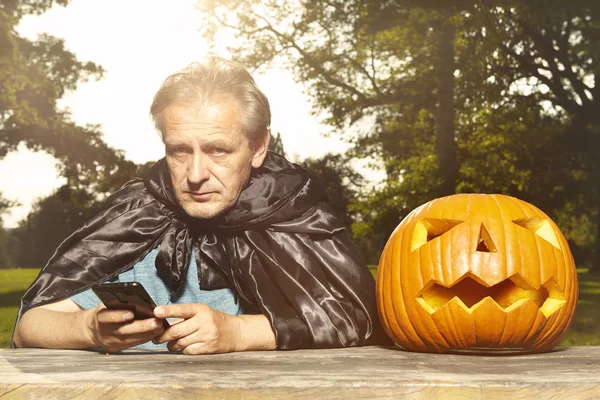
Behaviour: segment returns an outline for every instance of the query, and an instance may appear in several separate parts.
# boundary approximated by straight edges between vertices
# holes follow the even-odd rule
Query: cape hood
[[[147,178],[133,180],[107,199],[105,206],[61,244],[23,297],[17,320],[29,309],[66,298],[88,289],[94,284],[107,281],[130,268],[154,248],[159,247],[156,266],[160,274],[171,281],[171,293],[178,291],[191,257],[196,257],[200,287],[204,290],[231,287],[242,302],[245,312],[264,314],[272,324],[279,349],[337,347],[369,344],[385,340],[377,316],[374,279],[355,248],[342,224],[321,201],[321,193],[305,170],[274,153],[269,153],[262,166],[252,171],[249,181],[234,207],[220,217],[210,220],[201,220],[190,217],[178,206],[172,188],[166,161],[162,158],[151,170]]]

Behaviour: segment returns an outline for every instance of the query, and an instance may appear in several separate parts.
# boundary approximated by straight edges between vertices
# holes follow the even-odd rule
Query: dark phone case
[[[107,283],[94,285],[92,289],[108,309],[118,309],[131,310],[134,314],[134,319],[145,319],[154,317],[153,310],[156,306],[154,302],[143,286],[137,282],[125,282],[121,283]],[[167,329],[170,325],[165,318],[162,325]]]

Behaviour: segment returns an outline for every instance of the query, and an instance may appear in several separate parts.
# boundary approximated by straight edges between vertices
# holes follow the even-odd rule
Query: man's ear
[[[268,152],[268,148],[270,140],[270,134],[268,129],[266,129],[262,140],[256,144],[253,150],[253,155],[251,163],[253,168],[259,168],[264,161]]]

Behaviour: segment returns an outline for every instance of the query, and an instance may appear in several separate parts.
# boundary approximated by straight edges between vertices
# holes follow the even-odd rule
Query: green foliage
[[[26,218],[20,223],[19,227],[10,231],[7,235],[8,262],[6,268],[18,267],[37,268],[44,266],[55,250],[64,239],[78,228],[100,208],[106,196],[105,193],[94,192],[66,184],[47,197],[39,200]],[[155,162],[149,162],[139,166],[132,174],[114,175],[111,180],[101,181],[99,186],[105,187],[108,192],[112,192],[119,188],[122,184],[136,176],[144,176]],[[2,254],[2,238],[0,234],[0,257]]]
[[[588,273],[578,273],[580,292],[576,310],[574,318],[570,328],[560,344],[564,346],[583,345],[600,345],[600,320],[598,312],[600,305],[600,280],[597,275],[593,275]]]
[[[96,202],[93,194],[81,189],[74,189],[66,185],[56,190],[54,194],[40,200],[35,204],[32,211],[19,227],[12,232],[14,246],[19,250],[14,263],[20,267],[33,268],[39,268],[43,267],[59,245],[66,237],[80,226],[94,213]]]
[[[15,201],[10,200],[6,199],[2,196],[2,192],[0,192],[0,223],[3,214],[12,207],[17,205],[17,202]]]
[[[12,253],[10,244],[11,240],[11,232],[1,227],[0,228],[0,269],[5,268],[9,268],[15,265],[13,261],[14,257],[13,251]]]
[[[103,192],[113,185],[110,181],[121,180],[123,175],[131,175],[136,165],[125,160],[123,154],[106,145],[97,126],[77,126],[71,119],[69,112],[58,110],[57,101],[68,91],[74,90],[78,83],[88,79],[101,77],[104,71],[95,63],[79,61],[64,45],[64,40],[45,34],[32,41],[19,36],[15,28],[22,16],[29,13],[38,14],[44,12],[55,3],[65,5],[68,1],[22,1],[2,1],[0,11],[0,158],[17,149],[20,143],[35,151],[46,151],[60,161],[61,174],[67,178],[71,186],[84,187],[91,191]]]
[[[12,264],[12,257],[10,243],[10,232],[3,228],[2,218],[4,213],[17,204],[17,202],[5,199],[0,191],[0,268],[6,268]]]
[[[352,230],[359,240],[364,256],[371,262],[377,262],[378,255],[392,230],[406,213],[421,203],[448,191],[444,183],[455,178],[452,116],[449,123],[450,146],[436,146],[439,91],[440,86],[439,71],[448,67],[443,63],[441,42],[445,39],[448,14],[457,12],[454,8],[436,7],[433,3],[424,8],[401,2],[387,2],[385,7],[379,2],[348,1],[272,2],[267,6],[258,2],[243,2],[223,0],[204,3],[208,20],[203,25],[208,37],[219,27],[229,27],[243,43],[232,51],[243,64],[257,69],[276,61],[288,67],[305,86],[314,106],[315,114],[324,115],[326,120],[342,138],[355,145],[348,156],[358,158],[373,157],[389,174],[384,186],[372,191],[363,190],[350,207],[349,213],[357,218]],[[463,50],[450,42],[450,52]],[[459,17],[451,21],[453,25],[462,23]],[[436,152],[444,157],[437,159]]]
[[[355,145],[349,155],[357,158],[372,157],[384,168],[389,178],[373,190],[363,190],[351,207],[356,219],[353,229],[370,261],[374,263],[391,231],[409,211],[447,191],[449,159],[456,151],[457,169],[454,190],[460,192],[508,193],[534,203],[558,221],[584,264],[591,263],[593,255],[600,256],[599,224],[600,164],[600,118],[599,108],[600,82],[600,4],[596,1],[529,0],[440,2],[432,1],[273,1],[266,3],[257,1],[217,0],[201,3],[207,17],[202,26],[208,38],[220,29],[230,29],[241,42],[230,50],[241,63],[258,69],[276,62],[292,71],[311,97],[315,114],[325,115],[325,120],[341,137]],[[440,145],[441,123],[451,124],[448,110],[440,120],[441,101],[452,91],[450,102],[454,106],[455,141]],[[442,81],[440,74],[446,64],[454,64],[454,82]],[[442,42],[450,36],[452,57],[448,61]]]
[[[320,158],[309,158],[304,160],[301,164],[308,170],[310,175],[323,190],[324,194],[323,200],[327,203],[334,214],[340,218],[344,225],[350,229],[353,221],[351,211],[348,207],[350,203],[356,196],[356,188],[362,186],[362,177],[358,174],[349,166],[347,161],[342,155],[336,154],[327,154]]]
[[[311,177],[323,191],[323,199],[328,205],[332,211],[343,223],[350,230],[353,220],[352,211],[349,206],[353,199],[356,197],[358,188],[364,183],[361,175],[357,173],[349,166],[347,157],[337,154],[327,154],[318,158],[308,158],[298,163],[309,171]],[[269,145],[269,150],[285,156],[285,152],[280,132],[271,137]]]
[[[480,99],[502,113],[505,107],[514,107],[519,118],[504,119],[503,125],[523,132],[521,141],[531,147],[528,154],[516,147],[518,156],[508,161],[518,169],[529,162],[530,184],[525,188],[523,197],[537,205],[557,220],[572,244],[576,243],[576,261],[600,267],[599,213],[600,143],[600,115],[597,111],[600,94],[599,77],[600,39],[600,2],[577,0],[566,3],[560,0],[536,1],[479,2],[473,15],[473,32],[479,39],[475,50],[477,63],[468,62],[460,75],[471,82],[468,88],[468,99]],[[524,117],[525,107],[537,109],[536,113],[527,112],[530,117]],[[496,91],[483,83],[489,83],[492,76]],[[481,74],[484,66],[487,74]]]
[[[283,146],[283,142],[281,137],[281,133],[276,133],[278,134],[272,135],[269,144],[269,150],[274,152],[285,157],[285,151]]]
[[[60,172],[67,180],[67,184],[45,199],[40,200],[31,213],[18,229],[9,231],[0,230],[0,267],[9,267],[30,265],[38,267],[43,266],[60,241],[84,221],[93,211],[95,204],[136,175],[138,166],[126,160],[123,153],[108,146],[102,139],[102,134],[98,126],[79,126],[72,121],[69,110],[59,110],[57,103],[66,92],[76,89],[78,84],[91,78],[100,78],[104,72],[101,67],[91,62],[82,62],[65,47],[64,40],[43,33],[32,41],[19,36],[15,28],[25,14],[41,14],[55,4],[66,5],[69,1],[35,0],[3,0],[0,4],[0,158],[22,145],[34,151],[45,151],[58,159]],[[0,196],[0,215],[13,205]]]
[[[377,265],[375,265],[369,264],[371,265],[368,265],[369,270],[373,276],[375,279],[377,275]]]

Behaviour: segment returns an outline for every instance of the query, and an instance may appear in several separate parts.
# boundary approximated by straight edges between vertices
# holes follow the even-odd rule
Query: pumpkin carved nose
[[[497,251],[496,247],[489,232],[482,222],[480,229],[480,231],[477,244],[476,251],[481,252],[491,252],[496,253]]]

